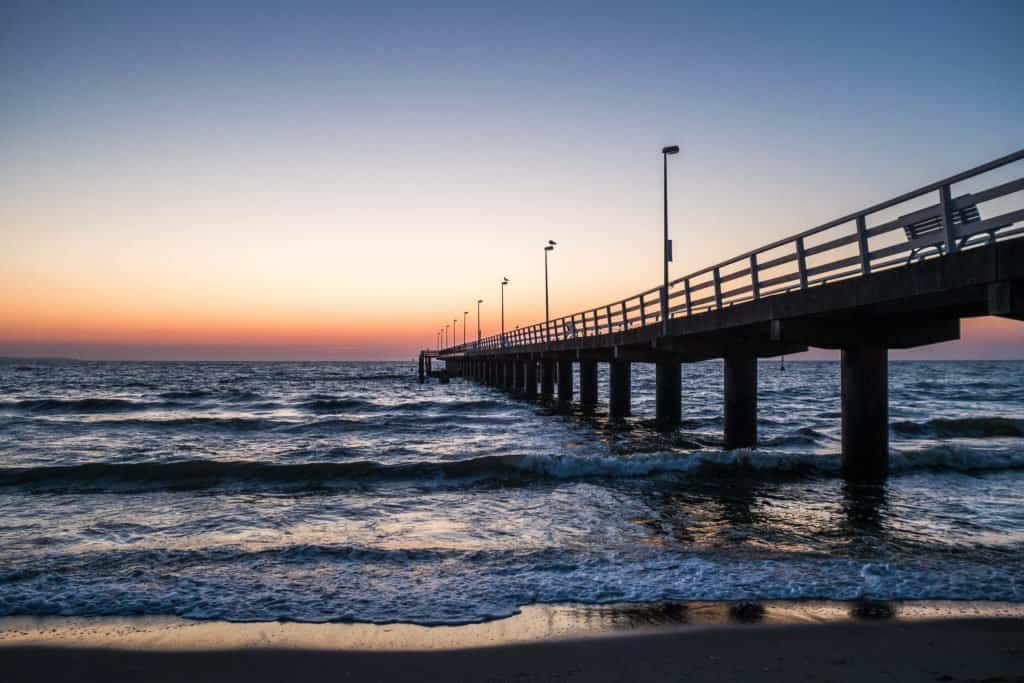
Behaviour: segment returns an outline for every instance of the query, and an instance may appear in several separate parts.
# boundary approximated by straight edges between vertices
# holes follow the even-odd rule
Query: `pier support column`
[[[609,362],[609,415],[613,418],[621,418],[630,415],[631,389],[631,365],[629,361],[615,359]]]
[[[541,397],[545,399],[549,399],[553,396],[554,390],[554,362],[550,359],[546,358],[541,361]]]
[[[753,352],[744,350],[727,354],[724,359],[724,385],[723,389],[724,405],[724,440],[726,449],[747,448],[757,446],[757,358]]]
[[[510,361],[506,359],[502,359],[502,366],[503,370],[502,387],[506,390],[512,390],[514,387],[514,364]]]
[[[678,357],[672,354],[666,354],[656,359],[656,421],[658,430],[673,430],[679,425],[681,418],[681,363]]]
[[[531,359],[524,362],[525,387],[525,393],[528,398],[534,398],[537,394],[537,365],[536,361]]]
[[[520,390],[522,367],[519,361],[515,360],[509,361],[510,384],[509,389],[514,393],[518,393]]]
[[[884,479],[888,471],[888,398],[887,349],[879,346],[861,346],[842,349],[841,356],[842,454],[844,475],[847,479],[859,481],[875,481]]]
[[[425,365],[424,356],[422,353],[419,355],[418,370],[418,380],[421,384],[425,382]]]
[[[571,402],[573,395],[573,361],[568,359],[560,359],[558,362],[558,398],[560,402]]]
[[[589,360],[580,360],[580,380],[579,399],[581,404],[586,408],[592,409],[597,405],[598,397],[597,362]]]

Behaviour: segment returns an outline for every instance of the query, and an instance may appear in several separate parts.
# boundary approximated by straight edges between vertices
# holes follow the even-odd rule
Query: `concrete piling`
[[[551,399],[554,392],[554,361],[549,358],[544,358],[541,362],[541,397],[544,399]]]
[[[681,364],[679,358],[672,354],[665,354],[656,359],[656,423],[659,430],[671,430],[677,428],[681,419]]]
[[[609,415],[613,418],[621,418],[630,415],[631,389],[631,366],[629,361],[615,359],[609,362]]]
[[[525,392],[527,398],[535,398],[537,394],[537,364],[535,360],[531,359],[524,362]]]
[[[757,359],[752,351],[736,351],[726,355],[724,361],[724,381],[723,394],[724,434],[725,448],[730,449],[755,447],[757,442]]]
[[[841,363],[842,458],[844,474],[848,479],[860,481],[876,481],[886,478],[888,470],[888,396],[887,349],[880,346],[857,346],[841,349]]]
[[[558,398],[560,402],[567,403],[572,401],[573,393],[573,364],[572,360],[563,358],[558,361]]]
[[[579,399],[582,406],[591,409],[597,406],[598,398],[598,379],[597,362],[590,360],[581,360],[579,364],[580,368],[580,378]]]

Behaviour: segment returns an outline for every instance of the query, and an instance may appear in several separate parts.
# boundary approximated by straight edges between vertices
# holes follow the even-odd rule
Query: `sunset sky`
[[[483,298],[482,333],[498,331],[500,279],[507,275],[506,326],[544,319],[543,244],[559,241],[551,260],[552,315],[569,313],[657,285],[661,266],[661,146],[679,143],[683,152],[671,160],[671,212],[677,276],[1024,147],[1024,2],[960,3],[789,3],[770,9],[760,3],[491,4],[303,3],[137,3],[2,3],[0,23],[0,355],[54,355],[90,358],[404,359],[433,342],[436,329],[469,310],[470,337],[475,336],[475,300]],[[913,357],[1024,358],[1024,323],[987,319],[965,322],[963,341],[914,351]]]

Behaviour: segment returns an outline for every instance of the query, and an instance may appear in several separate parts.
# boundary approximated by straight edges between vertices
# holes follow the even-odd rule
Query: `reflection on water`
[[[878,537],[884,534],[883,521],[886,511],[887,496],[885,484],[867,484],[843,482],[842,487],[845,530],[850,536],[854,537],[865,534]]]

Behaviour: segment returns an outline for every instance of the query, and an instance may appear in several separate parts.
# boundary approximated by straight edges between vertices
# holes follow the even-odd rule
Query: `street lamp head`
[[[555,246],[548,245],[550,246],[545,246],[544,249],[546,251],[553,251],[554,247]]]
[[[468,315],[469,313],[469,311],[464,311],[464,315]]]
[[[484,300],[482,299],[478,299],[477,303],[479,304],[484,302]]]
[[[662,149],[662,153],[668,155],[677,154],[680,150],[678,146],[667,146]]]
[[[548,240],[548,245],[552,246],[552,247],[556,245],[557,243],[553,240]]]
[[[502,282],[502,286],[509,284],[509,279],[506,277],[504,277]]]

